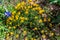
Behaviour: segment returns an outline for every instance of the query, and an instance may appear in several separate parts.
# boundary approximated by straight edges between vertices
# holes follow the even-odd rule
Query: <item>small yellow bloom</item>
[[[41,13],[45,12],[45,10],[41,10],[40,9],[39,14],[43,14]]]
[[[44,33],[44,30],[42,30],[41,33]]]
[[[15,33],[11,32],[9,33],[12,35]]]
[[[28,11],[26,11],[25,14],[28,14]]]
[[[11,19],[14,19],[14,15],[10,16],[13,18]]]
[[[6,40],[9,40],[9,36],[8,37],[7,35]]]
[[[8,23],[11,25],[12,23],[13,22]]]
[[[35,19],[39,18],[37,17],[39,16],[35,16]]]
[[[33,6],[40,6],[38,4],[34,3]]]
[[[24,37],[27,33],[27,31],[23,31],[23,32]]]
[[[54,34],[55,33],[51,33],[52,37]]]
[[[22,7],[23,6],[26,4],[23,0],[21,3]]]
[[[16,9],[18,9],[21,4],[19,2],[15,8]]]
[[[21,21],[22,20],[26,19],[24,17],[20,17]]]
[[[49,17],[48,19],[49,23],[51,20]]]
[[[11,29],[10,25],[9,28],[10,29]]]
[[[34,38],[31,38],[31,40],[34,40]]]
[[[42,35],[42,38],[46,38],[46,35]]]
[[[28,40],[27,36],[26,38],[25,36],[25,40]]]
[[[35,27],[33,30],[37,30],[39,29]]]
[[[36,40],[35,37],[34,40]]]
[[[28,18],[25,18],[25,20],[28,20]]]
[[[17,26],[13,26],[14,30],[16,27]]]
[[[54,36],[54,33],[50,33],[50,36]]]
[[[19,21],[22,23],[25,21],[23,20]]]
[[[14,22],[17,20],[13,19]]]
[[[8,20],[13,20],[12,17],[9,17]]]
[[[19,16],[17,14],[15,17],[17,21]]]
[[[16,34],[16,38],[20,37],[18,36],[20,35]]]
[[[48,19],[44,18],[44,22],[48,21],[46,20]]]
[[[42,9],[39,5],[38,10],[42,10]]]
[[[50,25],[51,28],[53,26],[51,22]]]
[[[9,36],[9,33],[6,35]]]
[[[15,15],[16,11],[14,11],[13,10],[12,15]]]
[[[31,9],[35,11],[36,9],[35,8]]]
[[[28,6],[28,9],[32,7],[30,6]]]
[[[39,21],[39,23],[42,23],[43,22],[41,18]]]
[[[28,2],[32,2],[32,0],[28,0]]]
[[[19,15],[22,13],[18,12],[18,16]]]

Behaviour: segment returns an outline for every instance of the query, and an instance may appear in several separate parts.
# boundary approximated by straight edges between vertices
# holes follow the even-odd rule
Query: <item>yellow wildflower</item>
[[[36,40],[35,37],[34,40]]]
[[[52,37],[54,34],[55,33],[51,33]]]
[[[51,31],[50,36],[54,36],[54,33],[52,32]]]
[[[49,23],[51,20],[49,17],[48,19]]]
[[[25,20],[28,20],[28,18],[25,18]]]
[[[15,33],[11,32],[9,33],[12,35]]]
[[[9,17],[8,20],[13,20],[12,17]]]
[[[9,28],[10,29],[11,29],[10,25]]]
[[[20,35],[16,34],[16,38],[20,37],[18,36]]]
[[[14,11],[13,10],[12,15],[15,15],[16,11]]]
[[[34,38],[31,38],[31,40],[34,40]]]
[[[44,33],[44,30],[42,30],[41,33]]]
[[[9,40],[9,36],[8,37],[7,35],[6,40]]]
[[[16,15],[15,17],[17,21],[19,16],[19,15]]]
[[[8,23],[11,25],[12,23],[13,22]]]
[[[42,38],[46,38],[46,35],[42,35]]]
[[[14,15],[10,16],[13,18],[11,19],[14,19]]]
[[[19,21],[22,23],[25,21],[23,20]]]
[[[14,30],[16,27],[17,26],[13,26]]]
[[[15,8],[16,9],[18,9],[20,5],[20,4],[19,2]]]
[[[35,19],[39,18],[37,17],[39,16],[35,16]]]
[[[31,9],[35,11],[36,9],[35,8]]]
[[[33,6],[40,6],[38,4],[34,3]]]
[[[28,0],[28,2],[32,2],[32,0]]]
[[[50,25],[51,28],[53,26],[51,22]]]
[[[9,36],[9,33],[6,35]]]
[[[30,6],[28,6],[28,9],[32,7]]]
[[[42,9],[39,5],[38,10],[42,10]]]
[[[27,36],[26,38],[25,36],[25,40],[28,40]]]
[[[27,31],[23,31],[23,32],[24,37],[27,33]]]
[[[22,20],[26,19],[24,17],[20,17],[21,21]]]
[[[21,3],[22,7],[23,6],[26,4],[23,0]]]
[[[22,13],[18,12],[18,16],[19,15]]]
[[[43,14],[41,13],[45,12],[45,10],[41,10],[40,9],[39,14]]]
[[[36,26],[33,30],[38,30]]]
[[[44,22],[48,21],[46,20],[48,19],[44,18]]]
[[[28,14],[28,11],[25,11],[25,14]]]
[[[41,18],[39,21],[39,23],[42,23],[43,22]]]

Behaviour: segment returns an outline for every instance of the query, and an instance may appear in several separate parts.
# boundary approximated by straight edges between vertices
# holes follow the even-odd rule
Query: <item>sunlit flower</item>
[[[35,19],[38,19],[38,16],[35,16]]]
[[[33,30],[37,30],[39,29],[35,27]]]
[[[44,22],[48,21],[46,20],[48,19],[44,18]]]
[[[42,23],[43,22],[41,18],[39,21],[39,23]]]
[[[15,17],[17,21],[19,16],[17,14]]]
[[[12,35],[15,33],[11,32],[9,33]]]
[[[28,20],[28,18],[25,18],[25,20]]]
[[[25,21],[23,20],[19,21],[22,23]]]
[[[16,26],[13,26],[14,29],[16,29]]]
[[[20,17],[21,21],[22,20],[26,19],[24,17]]]
[[[44,30],[41,30],[41,33],[44,33]]]
[[[41,10],[40,9],[39,14],[43,14],[45,11],[46,10]]]
[[[48,19],[49,23],[51,20],[49,17]]]
[[[25,36],[25,40],[28,40],[27,36],[26,38]]]
[[[28,11],[25,11],[25,14],[28,14]]]
[[[11,29],[10,25],[9,28],[10,29]]]
[[[27,31],[23,31],[23,35],[26,35],[27,33]]]
[[[46,35],[42,35],[42,38],[46,38]]]
[[[16,38],[20,37],[18,36],[20,35],[16,34]]]

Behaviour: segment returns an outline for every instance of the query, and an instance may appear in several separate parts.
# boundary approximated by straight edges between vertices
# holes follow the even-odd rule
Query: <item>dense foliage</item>
[[[15,39],[20,40],[24,40],[22,39],[27,40],[46,40],[44,39],[49,40],[58,40],[56,38],[57,34],[59,37],[60,33],[59,29],[60,31],[59,27],[60,29],[60,0],[41,0],[43,1],[39,0],[38,1],[36,0],[35,1],[29,0],[25,1],[25,0],[18,3],[15,3],[15,6],[13,2],[12,4],[10,0],[6,0],[8,1],[6,2],[10,4],[4,4],[5,2],[3,1],[5,0],[1,1],[0,8],[0,40],[7,39],[5,40],[10,40],[8,39],[13,40],[17,40]]]

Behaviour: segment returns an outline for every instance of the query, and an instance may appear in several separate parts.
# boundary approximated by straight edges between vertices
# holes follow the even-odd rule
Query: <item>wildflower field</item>
[[[0,40],[60,40],[60,0],[0,0]]]

